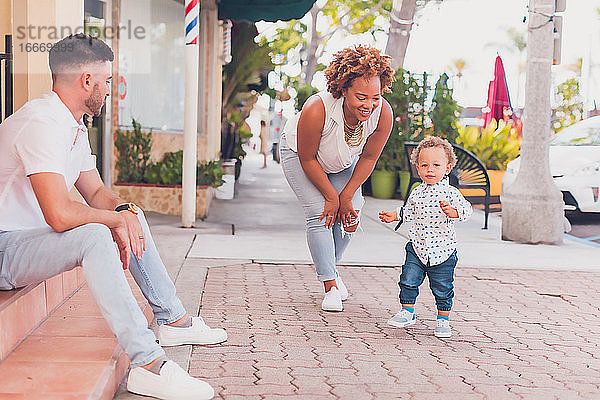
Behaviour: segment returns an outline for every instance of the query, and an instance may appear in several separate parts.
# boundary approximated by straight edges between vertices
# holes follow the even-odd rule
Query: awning
[[[283,20],[298,19],[304,16],[314,4],[315,0],[221,0],[218,7],[219,19],[243,20],[252,22],[261,21],[274,22],[278,20]]]

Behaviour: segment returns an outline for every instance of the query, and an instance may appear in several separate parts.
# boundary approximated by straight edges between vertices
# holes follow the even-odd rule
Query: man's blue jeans
[[[144,365],[165,354],[163,349],[156,343],[156,339],[134,297],[123,271],[117,248],[107,227],[101,224],[91,223],[60,233],[55,232],[50,227],[31,230],[0,232],[0,290],[9,290],[40,282],[79,265],[83,266],[83,273],[88,286],[110,328],[129,357],[132,367]],[[185,309],[176,295],[174,286],[168,275],[157,250],[144,215],[141,211],[138,216],[146,238],[146,249],[141,260],[132,255],[129,268],[137,284],[149,302],[159,324],[171,323],[185,316]]]
[[[441,311],[450,311],[452,307],[452,302],[454,295],[454,288],[453,284],[454,276],[454,270],[458,260],[456,251],[444,262],[434,266],[426,265],[420,260],[415,252],[411,242],[406,243],[406,258],[403,266],[399,284],[400,288],[400,302],[403,304],[415,304],[419,291],[419,287],[423,282],[426,275],[428,277],[430,287],[435,298],[437,309]]]

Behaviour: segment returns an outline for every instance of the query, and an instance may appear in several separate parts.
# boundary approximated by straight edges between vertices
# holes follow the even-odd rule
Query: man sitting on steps
[[[53,85],[51,93],[30,101],[0,125],[0,290],[9,290],[39,282],[80,265],[89,288],[110,328],[131,360],[131,369],[126,386],[130,392],[166,399],[211,399],[215,393],[209,384],[191,377],[175,363],[167,359],[161,346],[172,346],[184,344],[212,344],[226,341],[227,335],[223,329],[211,329],[198,317],[189,317],[182,305],[158,253],[142,211],[134,205],[127,203],[103,185],[90,149],[86,128],[82,121],[85,114],[98,116],[111,88],[111,63],[114,57],[112,50],[102,41],[79,33],[59,41],[48,54]],[[128,267],[152,308],[159,325],[159,345],[132,293],[124,273]],[[69,191],[75,185],[88,205],[69,200]]]

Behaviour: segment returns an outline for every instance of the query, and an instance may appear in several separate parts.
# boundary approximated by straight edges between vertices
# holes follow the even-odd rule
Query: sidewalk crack
[[[543,293],[536,291],[535,293],[541,296],[557,297],[568,303],[572,305],[574,305],[571,300],[566,298],[567,297],[576,298],[579,296],[567,294],[549,293]]]

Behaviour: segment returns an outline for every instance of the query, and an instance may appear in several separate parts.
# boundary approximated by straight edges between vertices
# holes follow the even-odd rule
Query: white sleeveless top
[[[343,102],[343,96],[338,99],[334,98],[330,92],[322,91],[317,94],[323,102],[325,109],[325,120],[317,155],[317,160],[320,164],[326,173],[337,173],[347,168],[352,164],[354,157],[361,154],[367,139],[375,130],[378,124],[383,102],[381,98],[379,106],[375,109],[367,121],[364,122],[363,129],[364,139],[360,145],[355,147],[351,147],[345,142],[343,112],[342,108]],[[283,130],[283,134],[290,149],[297,153],[297,129],[300,112],[299,112],[287,122]]]

